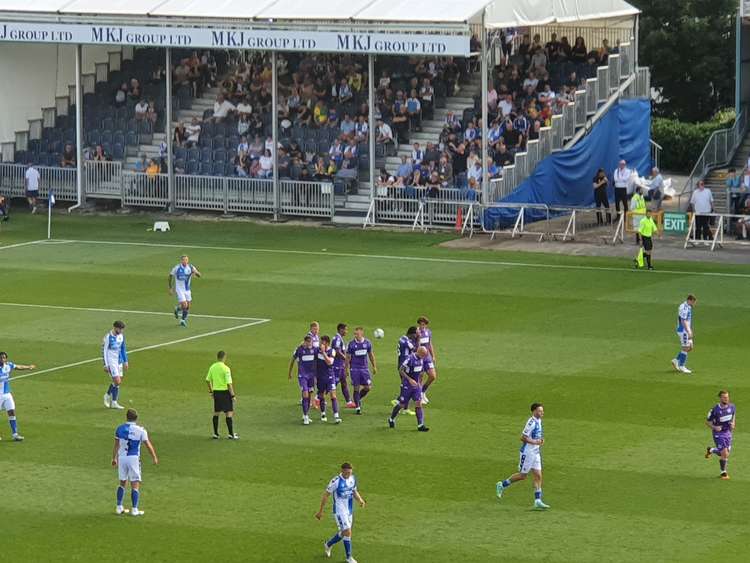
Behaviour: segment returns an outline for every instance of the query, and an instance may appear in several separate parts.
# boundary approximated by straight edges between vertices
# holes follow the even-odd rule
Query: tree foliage
[[[691,122],[703,121],[711,118],[720,109],[734,105],[735,64],[735,21],[737,6],[737,0],[631,0],[632,4],[642,10],[640,24],[639,62],[641,66],[650,66],[652,74],[652,84],[662,95],[655,108],[655,114]]]

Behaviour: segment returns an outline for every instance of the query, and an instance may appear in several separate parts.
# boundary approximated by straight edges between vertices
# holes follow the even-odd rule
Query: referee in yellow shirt
[[[226,354],[223,350],[217,353],[217,361],[210,366],[206,379],[210,394],[212,394],[214,403],[213,426],[213,439],[219,439],[218,429],[219,419],[219,413],[225,412],[225,419],[228,431],[228,438],[235,440],[240,437],[233,432],[233,404],[235,396],[230,368],[225,364]]]
[[[658,231],[658,227],[651,215],[651,210],[647,208],[645,211],[645,216],[641,219],[638,230],[641,240],[642,247],[639,251],[639,255],[635,260],[636,269],[644,267],[643,260],[645,258],[648,270],[654,270],[651,260],[651,255],[653,248],[653,237]]]

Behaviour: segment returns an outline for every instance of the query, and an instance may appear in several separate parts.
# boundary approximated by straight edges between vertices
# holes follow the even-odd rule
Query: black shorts
[[[651,251],[653,248],[653,244],[652,237],[650,237],[642,236],[643,246],[644,251]]]
[[[232,397],[229,390],[223,391],[213,391],[214,405],[214,412],[228,412],[233,411],[233,404]]]

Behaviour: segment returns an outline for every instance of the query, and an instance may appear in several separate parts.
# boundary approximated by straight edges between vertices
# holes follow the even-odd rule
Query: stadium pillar
[[[374,61],[375,59],[373,54],[368,54],[368,77],[367,81],[368,85],[368,141],[369,155],[369,170],[371,190],[371,201],[375,198],[376,192],[375,169],[375,138],[374,115],[374,103],[375,99],[374,92],[374,82],[375,78],[374,67]]]
[[[272,72],[272,135],[273,147],[272,151],[273,169],[273,190],[274,212],[274,221],[278,221],[279,217],[279,182],[277,161],[278,143],[278,109],[277,90],[278,86],[277,81],[277,54],[273,50],[271,54]]]
[[[166,99],[165,140],[167,144],[167,161],[168,209],[171,213],[174,209],[174,168],[173,164],[172,127],[173,118],[172,95],[172,73],[171,69],[172,63],[172,58],[171,47],[165,48],[166,90]]]
[[[76,127],[76,165],[77,173],[76,178],[77,200],[77,204],[69,209],[69,211],[82,205],[85,199],[83,187],[83,180],[84,176],[83,167],[83,110],[82,73],[82,44],[77,44],[75,51],[75,99],[76,113],[75,117]]]
[[[486,9],[482,17],[481,46],[481,65],[480,63],[481,81],[482,125],[480,129],[481,139],[482,184],[481,187],[482,199],[488,192],[487,148],[487,133],[489,129],[488,118],[488,45],[487,47],[488,35],[485,25]]]
[[[639,54],[639,14],[635,14],[634,31],[634,65],[633,69],[637,71],[638,67]]]

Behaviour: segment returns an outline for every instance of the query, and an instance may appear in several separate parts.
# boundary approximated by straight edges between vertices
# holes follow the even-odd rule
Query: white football
[[[383,329],[379,328],[376,328],[374,331],[374,337],[377,339],[381,339],[384,337],[384,333]]]

